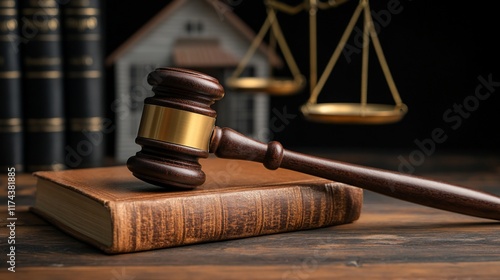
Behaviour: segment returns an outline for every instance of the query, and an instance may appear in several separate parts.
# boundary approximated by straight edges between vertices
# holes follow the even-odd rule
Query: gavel
[[[216,111],[210,107],[224,96],[224,89],[217,79],[206,74],[188,69],[172,68],[159,68],[149,73],[147,80],[155,95],[144,100],[144,107],[136,142],[142,149],[128,159],[127,166],[134,176],[148,183],[167,188],[188,190],[204,184],[205,175],[199,162],[199,158],[207,158],[211,152],[221,158],[261,162],[268,169],[284,168],[366,189],[383,195],[434,208],[487,219],[500,220],[500,197],[468,188],[406,174],[316,157],[286,150],[279,142],[273,141],[266,144],[249,138],[229,128],[215,127]]]

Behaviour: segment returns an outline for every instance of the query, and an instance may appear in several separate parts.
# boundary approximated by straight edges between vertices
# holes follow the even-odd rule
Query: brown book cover
[[[260,163],[211,158],[199,160],[207,177],[206,183],[193,190],[174,191],[148,184],[135,178],[125,166],[106,167],[59,171],[44,171],[33,174],[38,178],[36,200],[32,210],[62,230],[109,253],[122,253],[157,249],[197,243],[225,240],[324,227],[349,223],[358,219],[361,211],[363,191],[358,188],[308,175],[283,169],[272,171],[265,169]]]

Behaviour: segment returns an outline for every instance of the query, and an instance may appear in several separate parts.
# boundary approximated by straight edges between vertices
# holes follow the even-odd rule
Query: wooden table
[[[393,279],[500,279],[500,223],[432,209],[388,198],[366,191],[362,216],[356,223],[341,226],[297,232],[128,254],[116,255],[107,255],[61,232],[29,211],[35,189],[35,181],[29,174],[17,174],[16,203],[16,262],[15,273],[8,272],[6,259],[9,252],[7,222],[6,176],[2,175],[1,250],[2,259],[0,275],[2,279],[209,279],[321,279],[344,278]],[[500,158],[493,156],[436,155],[418,169],[417,174],[479,189],[500,195]],[[397,168],[397,156],[374,154],[356,155],[342,154],[333,155],[342,160],[393,169]]]

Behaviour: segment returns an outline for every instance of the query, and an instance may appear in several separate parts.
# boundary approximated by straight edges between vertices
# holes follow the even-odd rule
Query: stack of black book
[[[102,40],[102,29],[100,0],[67,0],[62,2],[55,0],[0,0],[0,161],[1,173],[9,167],[27,171],[50,170],[99,166],[103,161],[105,145],[103,131],[104,112]]]

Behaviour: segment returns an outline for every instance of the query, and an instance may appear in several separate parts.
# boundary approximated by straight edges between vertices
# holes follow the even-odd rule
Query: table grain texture
[[[128,254],[108,255],[63,233],[29,211],[29,206],[33,205],[36,180],[29,174],[16,174],[16,273],[8,271],[7,255],[9,251],[8,236],[6,175],[1,175],[1,250],[2,260],[0,279],[107,279],[111,280],[166,279],[433,279],[500,279],[500,222],[465,216],[433,209],[397,200],[366,191],[361,218],[355,223],[333,227],[180,247]],[[416,175],[449,182],[500,195],[500,157],[488,154],[446,154],[427,158],[427,162],[414,170]],[[374,152],[352,154],[340,152],[323,156],[371,166],[397,170],[399,155]]]

